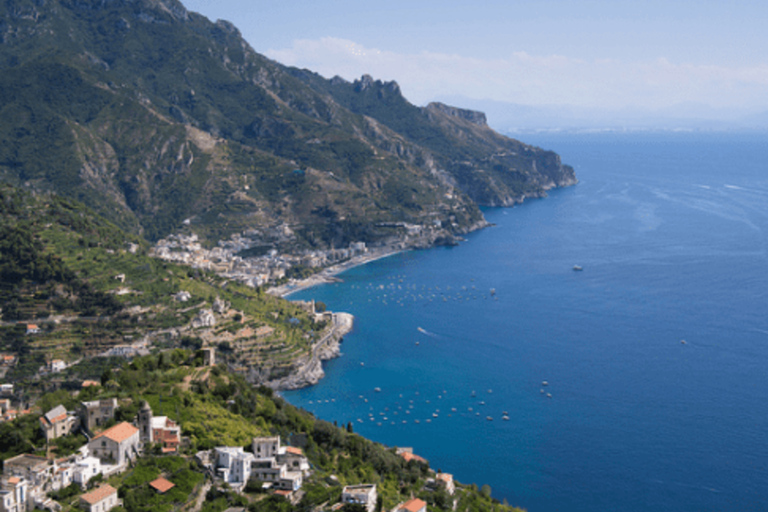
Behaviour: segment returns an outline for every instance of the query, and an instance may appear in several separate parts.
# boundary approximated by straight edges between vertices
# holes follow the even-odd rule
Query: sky
[[[455,97],[532,106],[561,106],[612,111],[706,111],[727,116],[729,111],[745,115],[768,112],[768,2],[748,0],[611,0],[480,0],[459,2],[452,0],[328,0],[305,1],[287,0],[182,0],[186,7],[213,20],[225,19],[234,23],[255,50],[283,64],[310,69],[328,78],[338,75],[351,81],[367,73],[377,79],[397,81],[407,99],[420,106],[438,98]]]

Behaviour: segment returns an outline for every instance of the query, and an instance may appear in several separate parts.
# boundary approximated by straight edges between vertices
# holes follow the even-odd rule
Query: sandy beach
[[[266,292],[280,297],[287,298],[290,294],[321,284],[338,281],[337,275],[352,268],[362,265],[403,252],[409,249],[402,249],[385,248],[372,250],[363,255],[354,257],[341,263],[326,268],[314,275],[306,279],[300,280],[292,280],[285,284],[271,288]]]

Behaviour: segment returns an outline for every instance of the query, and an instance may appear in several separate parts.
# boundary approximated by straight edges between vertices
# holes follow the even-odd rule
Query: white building
[[[377,489],[376,484],[363,484],[359,485],[354,485],[343,487],[341,501],[345,504],[359,504],[366,507],[367,512],[374,512],[376,506],[377,496]]]
[[[256,458],[262,458],[277,457],[281,450],[281,444],[279,435],[274,437],[262,437],[254,438],[252,444],[252,449],[253,453]]]
[[[86,486],[90,479],[101,473],[101,460],[95,457],[85,457],[75,463],[73,474],[73,480],[82,487]]]
[[[121,500],[119,500],[117,490],[107,483],[91,492],[80,496],[80,507],[90,512],[106,512],[121,504]]]
[[[26,480],[22,478],[14,476],[15,477],[4,478],[0,484],[0,512],[24,512],[27,510],[28,496],[28,484]]]
[[[139,429],[126,422],[116,425],[96,436],[88,443],[89,452],[103,461],[113,461],[114,464],[121,466],[127,463],[129,459],[133,459],[139,452],[140,442]]]
[[[255,458],[251,453],[244,452],[243,447],[217,447],[215,450],[215,465],[217,474],[226,482],[235,487],[240,487],[245,485],[250,478],[252,473],[252,464]]]

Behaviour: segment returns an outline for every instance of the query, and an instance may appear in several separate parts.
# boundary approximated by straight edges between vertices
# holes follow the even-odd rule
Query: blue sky
[[[235,24],[255,50],[285,64],[309,68],[328,77],[338,75],[351,80],[365,73],[386,80],[396,80],[409,100],[420,105],[438,97],[455,96],[528,105],[568,105],[583,108],[656,110],[695,105],[757,113],[768,109],[768,1],[659,1],[591,0],[483,1],[469,2],[421,0],[358,1],[344,0],[305,2],[292,1],[182,0],[187,7],[212,19],[227,19]]]

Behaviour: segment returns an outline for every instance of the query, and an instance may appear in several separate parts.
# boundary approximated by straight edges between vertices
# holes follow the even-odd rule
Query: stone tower
[[[147,401],[144,401],[138,415],[138,425],[140,432],[140,439],[144,446],[153,442],[152,423],[153,413]]]

